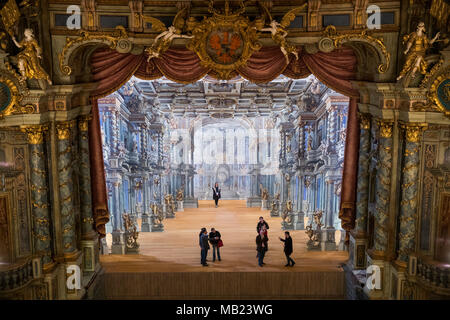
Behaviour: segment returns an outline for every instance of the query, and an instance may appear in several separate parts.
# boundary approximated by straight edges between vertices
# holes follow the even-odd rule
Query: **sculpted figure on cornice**
[[[426,74],[428,65],[425,59],[426,50],[432,46],[434,42],[438,39],[440,33],[438,32],[435,37],[430,40],[427,36],[425,32],[425,26],[424,22],[419,22],[416,31],[404,36],[403,39],[403,43],[406,44],[406,48],[404,52],[406,56],[406,60],[404,65],[397,79],[400,80],[408,74],[413,78],[418,70],[422,74]]]

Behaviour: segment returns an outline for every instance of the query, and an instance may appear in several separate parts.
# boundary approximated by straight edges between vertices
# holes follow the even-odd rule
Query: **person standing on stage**
[[[291,266],[293,267],[295,265],[295,261],[289,256],[291,255],[293,251],[293,247],[292,238],[290,237],[290,233],[287,231],[285,231],[285,239],[283,239],[280,237],[279,236],[280,241],[284,242],[284,251],[287,261],[286,267]],[[292,266],[291,264],[292,262]]]
[[[264,257],[267,250],[267,238],[263,232],[260,232],[256,238],[257,252],[258,261],[258,265],[262,268],[265,263],[264,262]]]
[[[208,264],[206,262],[207,255],[208,251],[210,248],[208,238],[208,233],[206,229],[207,228],[202,228],[202,233],[200,237],[201,256],[201,264],[204,266],[208,266]]]
[[[211,228],[211,232],[209,234],[209,240],[213,248],[213,262],[215,262],[216,258],[216,250],[217,252],[218,261],[221,261],[220,251],[220,247],[222,242],[221,239],[221,235],[219,231],[215,230],[215,228]]]
[[[263,225],[264,225],[266,229],[269,229],[269,225],[268,224],[264,219],[262,216],[260,218],[259,216],[259,221],[257,225],[256,229],[258,233],[260,232]]]
[[[221,193],[221,191],[217,182],[216,182],[213,188],[212,187],[213,191],[213,198],[215,202],[215,206],[217,209],[218,205],[218,201],[221,197],[220,191]]]

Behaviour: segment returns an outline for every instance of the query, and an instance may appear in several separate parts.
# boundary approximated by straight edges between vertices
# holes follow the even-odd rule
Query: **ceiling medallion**
[[[232,72],[245,64],[252,54],[260,49],[261,45],[258,41],[259,36],[258,31],[262,27],[258,24],[264,24],[263,20],[257,20],[250,22],[249,18],[243,16],[245,9],[243,2],[240,0],[240,8],[233,12],[230,9],[228,1],[225,2],[225,7],[223,12],[214,9],[212,0],[209,7],[209,11],[213,16],[204,18],[200,23],[194,17],[189,17],[187,23],[187,30],[190,31],[193,37],[186,47],[195,52],[201,60],[202,65],[215,71],[218,78],[227,80],[235,76]]]

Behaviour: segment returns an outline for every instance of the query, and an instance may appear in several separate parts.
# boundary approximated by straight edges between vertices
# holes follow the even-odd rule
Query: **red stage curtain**
[[[102,144],[99,115],[97,99],[92,99],[92,118],[89,124],[89,139],[91,186],[92,201],[94,222],[95,227],[100,236],[103,237],[106,235],[105,225],[109,220],[109,214],[107,200],[107,196],[105,172],[104,165],[102,148]]]
[[[356,196],[356,187],[359,140],[359,124],[357,114],[357,104],[358,92],[352,87],[351,80],[355,80],[356,57],[352,49],[344,47],[329,53],[319,52],[315,54],[309,54],[298,48],[299,60],[292,59],[287,66],[284,55],[278,47],[264,47],[252,55],[245,66],[236,71],[245,78],[256,83],[269,82],[281,74],[291,78],[303,78],[312,73],[323,83],[334,90],[350,97],[342,187],[341,192],[341,205],[340,216],[344,230],[349,231],[354,227],[355,214],[354,209]],[[148,62],[145,54],[136,55],[128,54],[121,54],[111,49],[100,49],[92,54],[92,64],[93,80],[98,82],[98,87],[91,97],[96,98],[105,96],[115,91],[125,84],[133,74],[142,79],[156,79],[163,76],[173,81],[184,83],[195,82],[211,72],[210,76],[214,76],[214,72],[204,67],[195,53],[185,48],[171,48],[158,58],[153,59]],[[98,108],[95,102],[93,108],[93,119],[90,131],[91,137],[91,161],[93,194],[100,193],[95,198],[94,208],[107,208],[105,183],[100,130],[98,118]]]
[[[240,75],[245,78],[255,83],[266,83],[271,81],[277,77],[282,74],[287,65],[286,60],[284,56],[279,47],[265,47],[260,50],[254,53],[251,57],[247,62],[246,66],[242,67],[237,70]]]

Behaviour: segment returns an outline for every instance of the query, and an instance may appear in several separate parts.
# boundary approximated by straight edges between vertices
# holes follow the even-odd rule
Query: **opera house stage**
[[[247,208],[244,200],[220,200],[218,209],[214,207],[214,201],[199,201],[199,208],[185,208],[183,212],[177,212],[175,219],[165,219],[164,232],[139,233],[140,255],[102,255],[100,259],[104,270],[103,279],[97,289],[95,299],[203,299],[227,298],[238,299],[309,299],[313,298],[330,299],[344,298],[345,292],[344,272],[341,266],[348,258],[348,251],[308,251],[306,245],[308,238],[304,230],[289,230],[294,242],[294,252],[292,256],[296,263],[295,267],[285,267],[286,262],[282,242],[277,238],[284,235],[280,217],[270,217],[269,211],[263,211],[259,208]],[[200,251],[198,243],[198,235],[202,227],[209,229],[214,226],[221,233],[224,245],[221,249],[222,261],[212,262],[212,249],[208,253],[209,266],[203,267],[200,263]],[[269,225],[269,242],[264,267],[258,267],[256,256],[256,226],[259,216],[263,216]],[[107,240],[109,248],[112,240],[109,233]],[[337,234],[336,239],[342,238]]]

